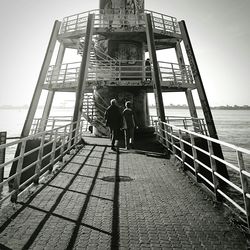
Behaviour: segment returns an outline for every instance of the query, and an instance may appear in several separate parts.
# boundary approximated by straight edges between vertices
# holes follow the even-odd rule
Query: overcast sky
[[[145,8],[151,10],[173,16],[179,20],[185,20],[187,26],[210,105],[250,105],[249,75],[250,71],[250,0],[171,0],[145,0]],[[66,16],[94,9],[99,8],[99,0],[29,0],[0,0],[0,22],[1,28],[0,51],[0,104],[21,105],[30,103],[36,84],[52,29],[55,20],[61,20]]]

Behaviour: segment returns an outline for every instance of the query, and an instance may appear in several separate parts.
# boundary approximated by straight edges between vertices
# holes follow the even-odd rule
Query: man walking
[[[123,112],[124,123],[125,129],[125,145],[127,149],[133,148],[134,142],[134,133],[136,125],[135,120],[134,114],[132,110],[132,105],[130,101],[127,101],[125,104],[125,108]]]
[[[119,138],[120,131],[121,129],[123,124],[122,115],[118,106],[117,103],[116,99],[112,99],[110,102],[111,104],[107,109],[105,113],[106,127],[107,125],[110,129],[111,135],[111,149],[115,151],[116,150],[115,145],[115,141],[120,139]]]

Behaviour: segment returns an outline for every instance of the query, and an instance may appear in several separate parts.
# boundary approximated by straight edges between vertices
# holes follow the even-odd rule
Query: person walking
[[[125,146],[128,150],[129,149],[134,147],[134,134],[136,125],[134,113],[132,109],[132,105],[130,101],[127,101],[125,104],[125,108],[123,112],[123,116],[125,132]]]
[[[121,130],[123,123],[122,115],[118,106],[116,99],[112,99],[110,102],[111,105],[107,108],[105,112],[105,116],[106,126],[108,126],[110,128],[111,136],[111,149],[115,151],[116,150],[115,145],[115,141],[120,139],[119,138],[120,130]]]
[[[151,65],[149,57],[145,62],[146,74],[146,81],[151,81],[152,78],[151,73]]]

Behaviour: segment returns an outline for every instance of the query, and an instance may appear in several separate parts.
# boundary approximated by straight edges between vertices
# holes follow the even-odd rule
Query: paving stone
[[[32,235],[37,231],[29,249],[56,249],[61,250],[66,249],[72,238],[74,243],[73,249],[111,249],[112,243],[118,249],[129,249],[133,250],[144,249],[246,249],[247,244],[245,236],[236,228],[229,224],[223,215],[223,211],[214,207],[209,197],[180,172],[176,170],[174,166],[170,160],[138,154],[134,151],[124,151],[119,154],[110,150],[110,139],[86,138],[89,143],[98,143],[98,146],[86,145],[62,170],[31,202],[30,205],[21,210],[21,205],[17,204],[16,210],[9,206],[9,210],[0,211],[0,226],[17,211],[18,215],[0,232],[0,243],[7,247],[17,250],[22,249]],[[131,177],[130,181],[111,182],[105,181],[104,177],[116,175],[118,170],[120,176]],[[119,157],[119,169],[117,169],[117,157]],[[72,235],[75,229],[77,235]],[[79,171],[78,177],[74,175]]]

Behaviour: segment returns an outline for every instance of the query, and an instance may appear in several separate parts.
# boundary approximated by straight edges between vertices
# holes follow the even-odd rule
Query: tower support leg
[[[185,22],[181,21],[179,24],[184,44],[189,61],[195,82],[198,93],[206,122],[208,130],[210,137],[217,139],[218,139],[218,137],[215,125],[213,119],[211,111],[205,91],[199,70],[194,53]],[[223,153],[220,145],[218,144],[212,143],[214,154],[219,157],[219,158],[224,159]],[[226,166],[217,162],[216,165],[220,165],[219,169],[218,167],[218,172],[226,178],[229,179],[229,175]],[[225,183],[221,181],[220,184],[221,186],[225,185]]]
[[[163,101],[161,88],[160,73],[160,72],[157,60],[156,49],[154,39],[154,34],[152,26],[152,22],[150,14],[145,14],[146,26],[146,32],[148,49],[151,60],[153,64],[153,84],[157,107],[157,113],[160,118],[162,122],[165,122],[165,114]]]
[[[51,109],[55,92],[54,90],[50,90],[48,93],[45,105],[42,116],[41,121],[39,128],[39,132],[45,131],[48,120],[48,119]],[[52,79],[58,80],[57,79],[59,76],[60,70],[60,66],[62,63],[65,51],[65,47],[63,43],[60,43],[60,46],[58,52],[57,58],[55,64],[55,76],[52,76]]]
[[[49,66],[57,40],[57,35],[58,35],[61,23],[59,21],[55,21],[54,25],[50,39],[45,56],[41,70],[39,76],[35,90],[33,96],[28,112],[26,118],[21,134],[21,137],[25,137],[28,136],[30,131],[35,114],[39,101],[43,87],[43,86],[45,79]]]
[[[191,68],[195,82],[200,100],[204,115],[207,124],[209,135],[213,138],[218,139],[218,137],[215,125],[213,119],[212,115],[208,101],[203,84],[201,77],[192,46],[188,33],[186,26],[184,21],[180,21],[179,24],[184,44],[187,54]]]
[[[85,40],[82,59],[80,67],[79,77],[76,95],[73,119],[74,124],[73,125],[73,130],[72,137],[74,138],[76,133],[79,126],[80,121],[81,117],[82,109],[83,96],[83,92],[86,86],[86,80],[88,72],[89,59],[91,47],[93,28],[94,14],[89,14],[88,18],[86,31]]]

